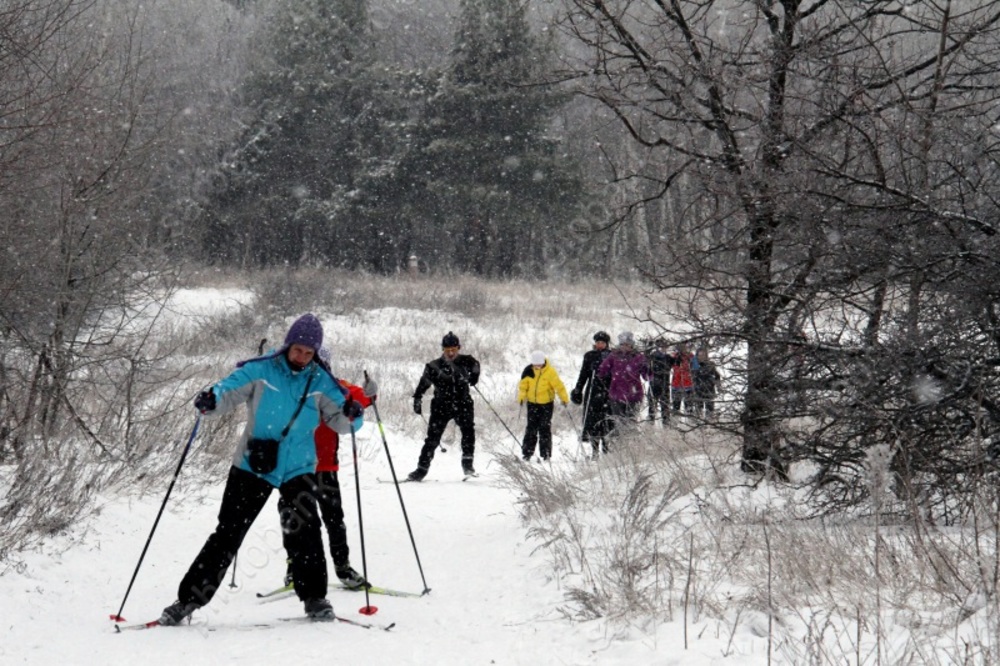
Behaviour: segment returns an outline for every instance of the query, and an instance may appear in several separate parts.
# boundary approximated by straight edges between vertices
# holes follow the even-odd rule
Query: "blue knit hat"
[[[311,313],[307,313],[298,318],[290,327],[284,341],[284,347],[287,348],[294,344],[300,344],[311,348],[316,352],[322,347],[323,337],[323,331],[322,326],[318,318]]]

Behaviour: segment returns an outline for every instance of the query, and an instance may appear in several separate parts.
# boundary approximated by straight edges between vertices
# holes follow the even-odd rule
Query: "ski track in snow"
[[[550,569],[543,553],[535,553],[518,518],[512,492],[497,485],[497,469],[484,454],[476,460],[482,474],[474,483],[463,483],[458,457],[439,453],[428,476],[441,482],[400,486],[430,594],[417,599],[369,595],[378,612],[368,618],[358,612],[365,605],[365,593],[333,590],[328,594],[339,616],[396,625],[391,632],[364,629],[340,623],[278,624],[278,618],[300,615],[303,607],[295,597],[263,603],[255,595],[279,585],[285,569],[276,508],[277,492],[257,519],[239,554],[235,589],[230,588],[231,570],[212,603],[195,613],[191,626],[117,633],[109,616],[117,611],[163,497],[105,498],[102,510],[64,553],[52,554],[54,546],[25,555],[25,566],[0,578],[6,638],[0,645],[0,664],[220,664],[302,663],[324,659],[333,663],[458,666],[474,664],[592,664],[677,663],[647,646],[612,642],[600,622],[573,624],[560,616],[561,591],[544,573]],[[223,486],[221,479],[208,490],[181,483],[175,488],[122,614],[130,622],[152,621],[175,597],[177,583],[214,526]],[[394,484],[378,483],[375,477],[392,478],[380,461],[361,464],[361,492],[369,577],[379,585],[420,593],[422,582]],[[362,569],[353,469],[348,465],[340,475],[355,568]]]
[[[698,636],[685,651],[683,628],[676,620],[652,629],[610,625],[602,620],[572,623],[558,611],[565,599],[544,550],[536,551],[518,517],[514,492],[501,486],[486,446],[479,446],[475,463],[482,476],[463,484],[458,451],[438,452],[428,478],[435,483],[408,483],[400,486],[430,594],[419,599],[370,595],[370,603],[380,609],[370,617],[358,613],[365,604],[365,594],[334,589],[328,594],[338,616],[395,627],[389,632],[337,623],[278,622],[280,618],[301,616],[302,604],[294,597],[261,601],[255,595],[280,585],[286,568],[276,510],[277,492],[256,521],[239,553],[235,588],[230,588],[231,570],[211,604],[196,612],[190,626],[117,633],[109,616],[117,613],[162,501],[167,479],[159,492],[142,496],[109,496],[98,499],[99,513],[38,549],[16,556],[21,565],[0,577],[0,625],[7,630],[0,644],[0,665],[34,664],[178,666],[330,663],[371,666],[581,665],[624,666],[767,664],[765,640],[742,629],[734,635],[705,624],[689,629]],[[214,527],[225,478],[204,486],[182,472],[121,614],[132,624],[152,620],[173,600],[182,575]],[[420,593],[423,584],[394,484],[378,482],[392,477],[382,453],[359,466],[368,576],[377,585]],[[246,299],[243,291],[181,291],[173,304],[188,315],[212,314],[224,299],[228,307]],[[354,567],[362,570],[354,471],[350,460],[343,461],[340,479]],[[395,470],[400,479],[412,468],[422,443],[423,431],[406,436],[390,430]],[[577,448],[575,433],[555,433],[554,467],[574,465],[562,455]],[[493,415],[480,404],[480,418],[488,423]],[[186,467],[198,465],[197,446]],[[381,448],[367,423],[368,439]],[[205,313],[191,306],[206,300]]]

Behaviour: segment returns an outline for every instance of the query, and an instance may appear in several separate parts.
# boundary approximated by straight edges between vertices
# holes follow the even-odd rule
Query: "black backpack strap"
[[[283,430],[278,441],[283,441],[302,409],[307,398],[310,386],[314,375],[315,369],[313,369],[309,376],[305,387],[296,409],[289,422]]]

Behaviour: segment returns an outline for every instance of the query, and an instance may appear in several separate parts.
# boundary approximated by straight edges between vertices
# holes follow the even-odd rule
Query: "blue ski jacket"
[[[314,432],[321,419],[336,432],[343,434],[358,430],[363,423],[363,416],[350,421],[341,410],[345,400],[343,391],[330,373],[313,361],[301,371],[294,371],[282,353],[249,360],[212,387],[217,399],[216,409],[206,413],[206,417],[220,416],[232,411],[242,404],[247,405],[247,421],[233,459],[233,465],[254,474],[248,463],[247,442],[252,438],[278,440],[294,414],[311,377],[305,402],[288,433],[280,442],[277,465],[272,472],[259,476],[276,487],[297,476],[315,471],[317,462]]]

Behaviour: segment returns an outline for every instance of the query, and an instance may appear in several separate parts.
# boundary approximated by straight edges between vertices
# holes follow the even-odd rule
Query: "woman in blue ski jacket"
[[[197,396],[194,406],[207,416],[222,415],[246,404],[248,418],[229,472],[215,531],[211,534],[179,585],[177,602],[164,609],[159,621],[161,625],[176,625],[212,599],[254,519],[265,504],[273,488],[277,488],[289,507],[282,517],[283,529],[287,535],[295,589],[310,618],[330,618],[334,610],[326,598],[327,573],[315,496],[319,493],[314,472],[317,463],[314,433],[321,420],[338,433],[348,433],[361,427],[363,408],[346,394],[327,366],[315,356],[324,339],[321,323],[313,314],[305,314],[291,325],[282,347],[270,354],[239,363],[235,372]]]

